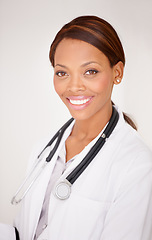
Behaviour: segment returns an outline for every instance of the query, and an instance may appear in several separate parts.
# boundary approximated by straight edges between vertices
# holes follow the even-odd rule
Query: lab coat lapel
[[[41,174],[39,178],[35,184],[35,187],[31,189],[32,191],[32,199],[30,193],[29,195],[29,200],[25,202],[29,202],[32,209],[29,213],[29,205],[27,206],[28,216],[27,216],[29,223],[29,229],[31,229],[30,233],[30,237],[26,239],[33,239],[34,237],[38,222],[42,208],[45,195],[46,191],[50,178],[52,172],[56,163],[57,158],[62,147],[66,139],[70,133],[73,126],[73,124],[71,124],[71,125],[65,132],[62,138],[59,146],[53,157]],[[45,155],[43,161],[45,161],[46,157]],[[27,230],[26,234],[28,232]],[[30,217],[29,215],[30,213]]]
[[[64,179],[76,168],[86,155],[90,149],[89,145],[88,147],[87,145],[84,150],[76,156],[75,160],[71,163],[62,175],[58,181],[60,181]]]
[[[55,158],[53,159],[52,157],[52,160],[50,164],[48,164],[35,182],[31,189],[31,193],[30,195],[30,191],[26,197],[28,199],[24,202],[26,202],[26,211],[25,213],[27,218],[25,222],[29,223],[26,225],[24,231],[25,237],[28,233],[29,234],[26,239],[33,239],[35,234],[35,231],[37,226],[41,211],[43,203],[46,190],[50,177],[50,175],[54,167],[55,163]],[[45,161],[45,157],[41,160],[44,161]]]
[[[83,159],[89,151],[91,148],[89,144],[88,144],[80,154],[77,155],[75,159],[65,171],[62,175],[58,181],[59,182],[66,178],[79,164]],[[116,132],[116,134],[121,127],[123,123],[124,125],[125,120],[124,122],[123,116],[121,112],[119,112],[120,119],[119,120],[117,124],[110,137],[111,140],[111,136],[113,139],[115,135],[115,131]],[[96,142],[100,135],[101,135],[102,131],[101,132],[93,141],[94,141],[93,144]],[[103,152],[104,147],[102,150]],[[108,138],[107,142],[109,140]],[[117,132],[116,130],[117,128]],[[118,112],[118,109],[117,110]]]

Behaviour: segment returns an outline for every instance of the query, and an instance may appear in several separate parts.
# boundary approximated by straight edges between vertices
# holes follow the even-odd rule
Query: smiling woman
[[[103,19],[99,18],[95,16],[82,16],[84,17],[79,17],[73,20],[67,24],[63,26],[63,28],[59,31],[54,40],[51,46],[49,57],[53,67],[54,67],[54,60],[55,62],[54,56],[57,47],[60,42],[64,39],[76,39],[83,42],[88,43],[92,46],[93,46],[106,56],[108,58],[110,66],[112,67],[118,63],[118,61],[121,65],[122,74],[123,72],[123,67],[125,64],[125,57],[123,48],[120,40],[117,33],[113,27],[107,22]],[[132,126],[133,128],[137,130],[135,123],[131,120],[129,116],[124,113],[123,114],[126,122]],[[115,78],[115,84],[119,84],[121,82],[122,76]],[[63,70],[61,75],[65,74]],[[79,53],[80,53],[79,49],[77,49]]]
[[[123,48],[116,32],[108,22],[95,16],[83,16],[75,19],[64,26],[57,34],[51,46],[50,53],[50,58],[54,71],[54,86],[57,93],[70,112],[73,118],[64,125],[53,137],[48,144],[44,142],[43,146],[37,149],[32,159],[37,159],[35,164],[49,162],[47,166],[34,182],[31,188],[25,195],[20,213],[15,222],[15,226],[22,240],[50,239],[57,240],[76,240],[80,239],[87,240],[151,240],[152,226],[152,153],[142,141],[136,130],[132,121],[128,118],[112,103],[111,96],[114,85],[120,84],[122,79],[125,60]],[[53,148],[49,146],[58,138]]]

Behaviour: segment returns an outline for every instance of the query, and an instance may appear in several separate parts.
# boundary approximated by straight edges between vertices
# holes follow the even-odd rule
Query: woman
[[[123,70],[125,63],[125,58],[123,49],[117,34],[111,25],[104,20],[94,16],[83,16],[75,19],[63,27],[56,36],[51,46],[50,53],[50,60],[54,69],[54,85],[57,93],[69,110],[74,120],[65,131],[58,148],[51,161],[36,181],[26,196],[23,203],[20,215],[16,221],[15,225],[18,230],[21,240],[43,239],[64,240],[76,240],[80,239],[87,240],[152,240],[152,153],[144,144],[137,133],[134,123],[115,106],[112,105],[111,97],[113,86],[121,83],[123,75]],[[101,136],[104,139],[103,131],[106,129],[113,115],[118,112],[118,118],[105,143],[98,151],[92,160],[72,185],[70,197],[62,201],[60,194],[55,192],[59,183],[63,181],[78,165]],[[45,142],[42,148],[38,148],[32,157],[33,161],[41,151],[46,144]]]

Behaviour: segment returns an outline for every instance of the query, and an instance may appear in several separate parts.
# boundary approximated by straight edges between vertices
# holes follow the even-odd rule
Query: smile
[[[71,108],[73,108],[75,110],[81,110],[87,107],[91,102],[93,98],[92,96],[87,97],[85,96],[71,96],[67,98],[68,101]]]
[[[74,105],[81,105],[85,104],[90,101],[90,98],[86,98],[88,99],[79,100],[75,100],[69,99],[70,103]]]

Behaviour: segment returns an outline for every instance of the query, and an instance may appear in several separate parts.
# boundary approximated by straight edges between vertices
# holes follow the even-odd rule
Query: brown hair
[[[59,43],[65,38],[69,38],[74,39],[81,40],[90,44],[96,47],[97,48],[106,55],[109,60],[111,67],[112,67],[120,61],[125,65],[125,56],[123,48],[120,40],[117,33],[113,27],[106,21],[105,20],[95,16],[81,16],[79,17],[74,19],[70,22],[64,25],[61,29],[57,34],[54,40],[51,45],[49,56],[52,65],[54,68],[54,57],[56,49]],[[137,130],[136,126],[135,125],[131,119],[125,114],[124,115],[125,121],[129,124],[135,129]]]

